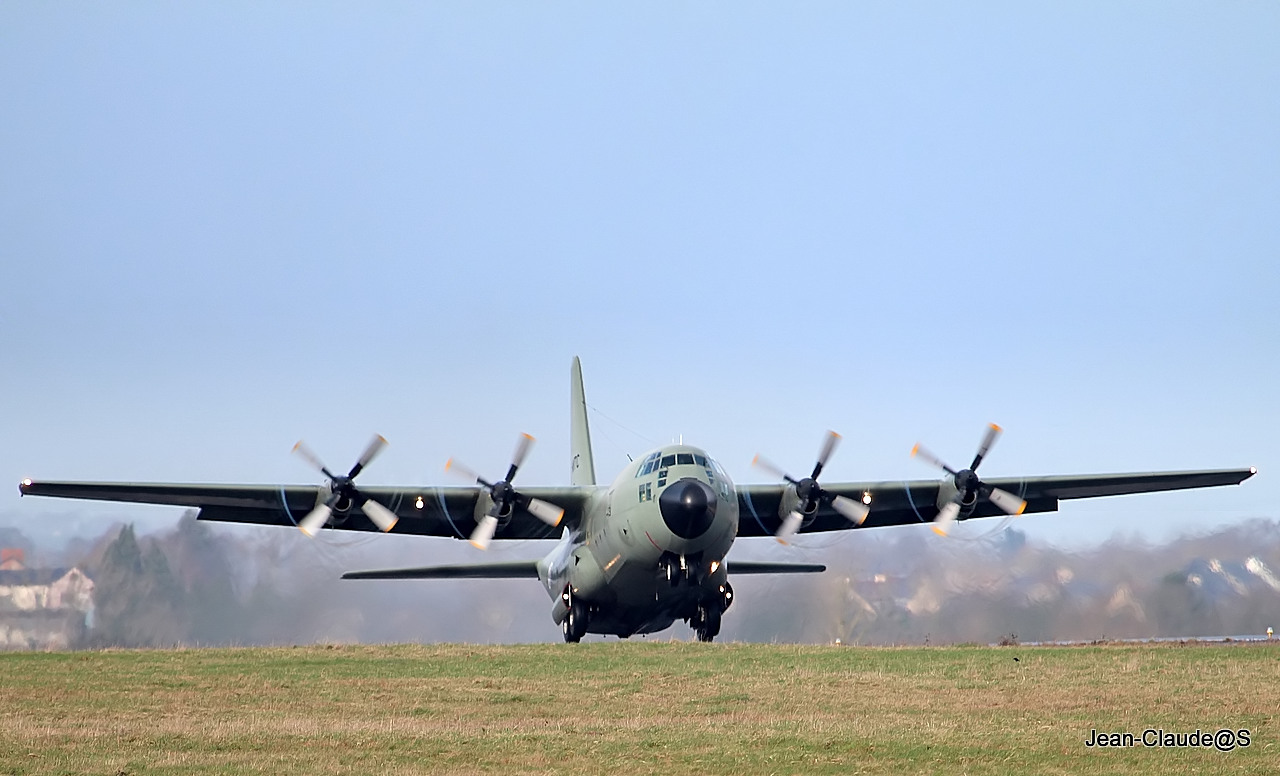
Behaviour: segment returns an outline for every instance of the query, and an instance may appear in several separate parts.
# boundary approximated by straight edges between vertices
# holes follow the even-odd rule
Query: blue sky
[[[1280,10],[1267,3],[855,4],[651,4],[628,8],[581,4],[44,4],[0,5],[0,328],[10,359],[0,374],[0,472],[12,478],[310,483],[312,475],[288,450],[301,436],[336,468],[348,464],[375,431],[393,443],[362,479],[369,484],[442,483],[449,455],[498,473],[522,430],[541,440],[520,480],[547,485],[567,482],[567,382],[571,357],[583,357],[600,476],[608,478],[632,455],[678,436],[708,448],[740,482],[762,480],[748,465],[756,451],[803,471],[829,427],[846,437],[826,476],[834,481],[933,477],[906,454],[916,440],[961,464],[992,420],[1007,430],[983,471],[992,476],[1258,466],[1262,474],[1239,489],[1099,500],[1017,523],[1048,542],[1100,541],[1117,532],[1151,539],[1280,512],[1277,393],[1280,334]],[[115,515],[176,522],[177,511],[23,500],[0,494],[0,524],[30,526]]]

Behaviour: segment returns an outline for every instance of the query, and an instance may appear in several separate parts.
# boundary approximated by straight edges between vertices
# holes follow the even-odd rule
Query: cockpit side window
[[[676,459],[676,455],[666,455],[661,458],[660,468],[666,468],[675,465]]]
[[[702,455],[694,455],[693,457],[696,464],[697,465],[705,468],[708,467],[708,462],[706,457]]]
[[[637,467],[637,471],[635,477],[638,478],[645,476],[656,470],[660,453],[653,453],[646,457],[642,463]]]

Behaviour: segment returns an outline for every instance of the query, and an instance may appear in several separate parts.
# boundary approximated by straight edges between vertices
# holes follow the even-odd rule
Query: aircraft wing
[[[490,578],[538,578],[536,561],[517,561],[479,564],[451,565],[354,572],[343,573],[341,579],[369,579],[374,580]]]
[[[1257,472],[1254,468],[1237,469],[1009,478],[983,478],[985,484],[1013,493],[1027,502],[1025,513],[1057,511],[1059,500],[1143,493],[1239,484]],[[866,494],[870,495],[870,513],[861,527],[867,528],[932,522],[937,515],[938,479],[913,481],[821,484],[828,493],[863,501]],[[781,524],[779,509],[785,485],[779,484],[762,485],[754,484],[737,487],[740,512],[738,536],[773,536]],[[807,518],[801,530],[807,532],[843,530],[858,527],[833,510],[829,504],[823,504],[812,518]],[[1004,512],[985,499],[980,499],[971,517],[1005,516]]]
[[[294,526],[331,493],[327,487],[209,484],[63,482],[25,480],[19,485],[22,495],[178,506],[199,509],[198,519],[205,520],[268,525]],[[360,491],[390,509],[399,519],[391,533],[468,538],[476,526],[474,511],[480,488],[394,487],[362,486]],[[552,503],[566,511],[560,527],[551,527],[521,508],[498,528],[495,539],[558,539],[564,527],[574,528],[581,523],[595,488],[566,487],[562,488],[521,488],[520,493]],[[332,527],[343,530],[372,531],[378,530],[359,509],[351,509],[345,520]]]
[[[826,570],[826,565],[795,563],[726,560],[726,568],[729,576],[769,574],[810,573],[820,573]]]

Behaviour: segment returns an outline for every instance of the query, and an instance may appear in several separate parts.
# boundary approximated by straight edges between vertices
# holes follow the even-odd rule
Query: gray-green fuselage
[[[725,470],[702,450],[686,444],[668,445],[632,462],[594,502],[579,530],[565,533],[553,552],[538,563],[539,578],[555,602],[553,618],[562,625],[573,599],[588,609],[586,632],[626,636],[663,630],[676,620],[699,617],[699,607],[718,607],[715,617],[732,601],[724,559],[737,535],[739,514],[736,488]]]

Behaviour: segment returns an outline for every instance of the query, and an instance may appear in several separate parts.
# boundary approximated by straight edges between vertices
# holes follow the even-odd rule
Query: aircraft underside
[[[577,642],[587,633],[618,636],[622,638],[666,630],[678,620],[687,621],[701,641],[711,641],[719,634],[722,615],[732,603],[734,593],[724,575],[697,575],[695,565],[687,563],[682,567],[678,558],[664,558],[654,567],[619,574],[618,585],[609,585],[604,594],[590,601],[574,596],[568,586],[558,601],[553,617],[558,620],[566,641]]]

